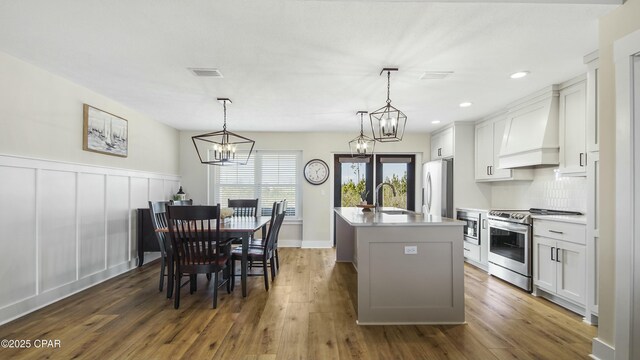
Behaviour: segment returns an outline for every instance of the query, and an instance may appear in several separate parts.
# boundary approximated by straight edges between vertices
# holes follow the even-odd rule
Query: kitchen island
[[[336,262],[352,262],[357,271],[357,322],[362,325],[385,324],[464,324],[463,222],[439,217],[435,218],[396,208],[382,208],[376,211],[364,212],[359,208],[339,208],[334,208],[335,220]]]

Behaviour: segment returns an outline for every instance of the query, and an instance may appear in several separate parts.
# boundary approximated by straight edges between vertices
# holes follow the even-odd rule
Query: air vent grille
[[[223,76],[221,72],[217,69],[213,68],[189,68],[190,71],[195,75],[201,77],[208,77],[223,78]]]
[[[419,79],[424,80],[439,80],[444,79],[450,76],[455,72],[452,71],[425,71],[420,77]]]

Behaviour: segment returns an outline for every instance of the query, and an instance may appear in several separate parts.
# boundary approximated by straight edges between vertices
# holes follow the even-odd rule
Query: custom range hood
[[[559,133],[558,114],[559,94],[557,85],[553,85],[531,95],[512,104],[508,108],[507,118],[502,143],[499,154],[499,168],[515,168],[559,165]]]

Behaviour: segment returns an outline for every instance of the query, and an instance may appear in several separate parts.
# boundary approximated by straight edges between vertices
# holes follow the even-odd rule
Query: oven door
[[[531,276],[531,268],[530,253],[531,249],[530,242],[531,229],[529,225],[512,223],[489,219],[489,248],[488,261],[492,263],[526,276]]]

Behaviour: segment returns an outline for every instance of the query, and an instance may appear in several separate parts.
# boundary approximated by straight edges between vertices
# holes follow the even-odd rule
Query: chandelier
[[[355,114],[360,114],[360,135],[355,138],[349,142],[349,146],[351,151],[352,157],[357,158],[365,158],[373,154],[375,145],[375,140],[363,134],[363,117],[368,111],[359,111]]]
[[[211,165],[229,165],[233,164],[246,165],[248,161],[255,143],[255,141],[231,132],[227,130],[227,125],[226,102],[233,102],[227,98],[218,98],[217,100],[222,102],[224,111],[224,122],[222,131],[219,131],[193,136],[192,139],[201,163]]]
[[[398,71],[398,68],[383,68],[380,75],[387,71],[387,98],[386,105],[379,109],[370,113],[370,119],[373,133],[373,137],[376,141],[383,142],[390,142],[401,141],[404,133],[407,118],[404,113],[391,105],[390,92],[390,71]]]

